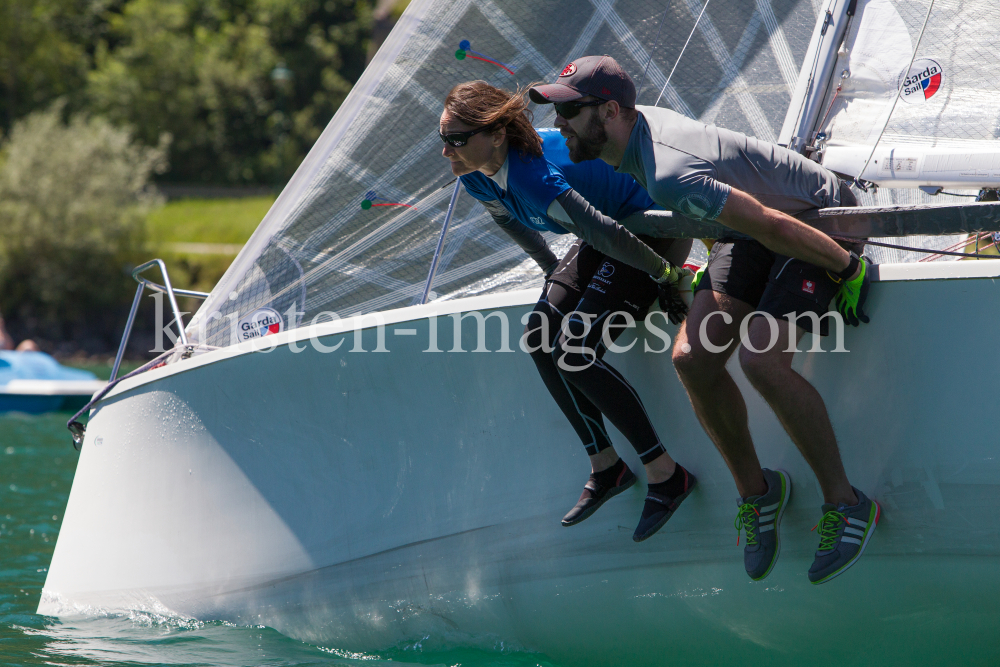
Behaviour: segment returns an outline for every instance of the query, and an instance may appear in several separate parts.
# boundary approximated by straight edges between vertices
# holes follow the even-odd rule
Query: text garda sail
[[[244,342],[270,335],[283,332],[283,319],[277,311],[268,307],[261,307],[238,321],[234,335],[237,342]]]
[[[910,69],[899,77],[903,80],[897,83],[897,87],[901,87],[900,96],[904,102],[920,104],[930,100],[942,86],[943,80],[943,69],[937,61],[929,58],[922,58],[914,61]]]

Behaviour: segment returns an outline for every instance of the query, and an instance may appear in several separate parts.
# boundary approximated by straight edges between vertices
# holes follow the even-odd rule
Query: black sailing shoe
[[[683,479],[679,494],[673,497],[650,490],[647,494],[641,517],[633,536],[634,542],[640,542],[646,540],[658,531],[672,516],[679,506],[688,496],[697,483],[697,479],[678,463],[675,474],[683,474]]]
[[[578,524],[590,516],[608,500],[621,493],[635,484],[637,478],[627,466],[623,464],[622,468],[613,485],[605,486],[598,482],[596,474],[591,474],[577,503],[562,519],[562,525],[568,527]]]

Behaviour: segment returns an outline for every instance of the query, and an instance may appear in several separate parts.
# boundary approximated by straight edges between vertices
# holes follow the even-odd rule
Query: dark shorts
[[[581,240],[577,240],[568,250],[549,280],[561,285],[574,294],[577,301],[585,298],[589,309],[596,309],[628,312],[640,320],[657,297],[657,283],[647,274],[641,270],[608,257]],[[562,310],[567,306],[564,302],[556,307]],[[577,307],[575,302],[570,309]]]
[[[767,313],[780,320],[790,315],[804,315],[796,320],[797,326],[813,334],[813,319],[807,313],[815,313],[820,319],[819,334],[825,336],[829,333],[829,316],[823,317],[829,310],[830,303],[840,287],[840,282],[825,270],[809,263],[772,252],[756,240],[730,240],[722,239],[712,247],[706,269],[695,291],[710,290],[721,293],[748,304],[758,311]],[[848,188],[842,188],[842,200],[845,206],[858,205]]]

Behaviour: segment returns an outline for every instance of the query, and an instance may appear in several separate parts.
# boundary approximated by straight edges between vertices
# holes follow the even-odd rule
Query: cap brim
[[[529,89],[529,96],[531,100],[537,104],[548,104],[566,102],[576,100],[586,96],[586,93],[582,93],[570,87],[560,84],[544,84]]]

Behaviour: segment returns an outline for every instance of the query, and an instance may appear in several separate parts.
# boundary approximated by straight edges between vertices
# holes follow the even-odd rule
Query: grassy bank
[[[170,202],[149,217],[147,225],[150,257],[160,257],[166,262],[173,284],[178,287],[209,292],[222,276],[242,246],[249,238],[274,202],[274,197],[249,197],[234,199],[186,199]]]

